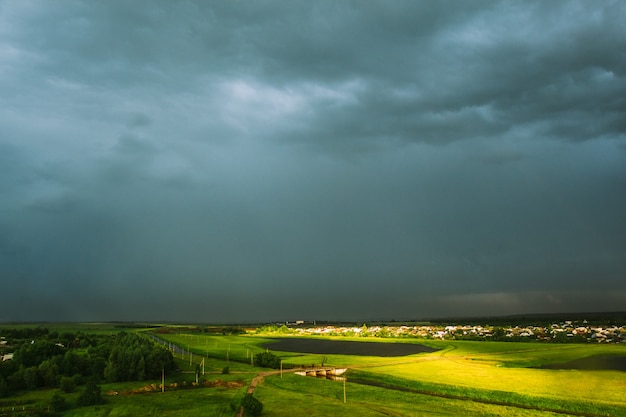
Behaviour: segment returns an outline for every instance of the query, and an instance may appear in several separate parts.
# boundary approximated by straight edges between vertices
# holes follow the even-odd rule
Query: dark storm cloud
[[[0,1],[0,274],[3,284],[0,320],[75,319],[267,320],[298,316],[310,318],[388,318],[623,308],[626,270],[626,134],[626,9],[621,2],[411,2],[97,2],[69,1],[63,3]],[[155,311],[158,302],[170,306]]]

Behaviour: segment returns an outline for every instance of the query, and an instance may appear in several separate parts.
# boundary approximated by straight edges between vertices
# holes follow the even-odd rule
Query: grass
[[[574,359],[599,354],[626,354],[624,346],[580,345],[566,345],[482,342],[442,342],[443,350],[422,356],[419,360],[409,363],[368,367],[366,377],[378,381],[420,390],[475,399],[487,399],[518,404],[597,415],[626,415],[626,400],[623,395],[626,384],[625,372],[613,371],[544,370],[515,367],[568,361]]]
[[[386,374],[378,374],[358,371],[350,373],[349,378],[355,381],[359,380],[363,383],[370,383],[387,388],[427,395],[438,398],[457,399],[470,403],[479,403],[493,405],[503,405],[523,409],[550,411],[576,415],[593,416],[610,416],[625,415],[626,408],[615,403],[586,401],[572,396],[568,398],[525,394],[510,388],[503,390],[492,390],[466,386],[417,381]]]
[[[127,395],[129,391],[137,390],[147,385],[153,384],[158,385],[161,381],[130,382],[122,383],[101,384],[101,390],[107,403],[96,406],[73,408],[65,412],[63,416],[106,416],[110,417],[135,416],[233,416],[234,412],[231,404],[238,405],[244,394],[251,377],[245,378],[239,375],[204,376],[208,380],[235,381],[243,379],[243,386],[236,388],[230,388],[222,386],[208,388],[166,389],[164,393],[157,391],[138,393]],[[54,389],[48,389],[26,392],[18,396],[0,400],[0,416],[14,416],[25,415],[33,409],[46,409],[49,402],[54,394],[61,391]],[[69,403],[75,406],[83,387],[79,387],[74,393],[70,394],[61,393]],[[166,386],[173,382],[190,381],[194,379],[192,375],[183,374],[166,379]],[[108,392],[118,392],[118,395],[108,395]]]
[[[107,404],[98,406],[78,408],[66,413],[65,416],[106,416],[110,417],[153,416],[227,416],[231,417],[234,413],[230,404],[234,397],[242,392],[240,390],[233,390],[214,388],[203,388],[159,393],[140,394],[129,396],[109,396]]]
[[[437,352],[397,357],[377,357],[342,355],[303,354],[288,352],[275,352],[284,360],[284,367],[325,363],[331,366],[355,368],[362,371],[350,371],[349,378],[362,378],[373,382],[415,391],[405,392],[351,383],[353,394],[364,392],[357,404],[332,411],[352,415],[396,415],[405,415],[416,407],[416,401],[428,409],[432,403],[445,405],[445,410],[465,410],[460,414],[467,414],[467,406],[478,414],[509,415],[546,415],[543,409],[599,416],[626,415],[626,401],[623,395],[626,384],[623,371],[558,371],[527,368],[552,363],[566,362],[574,359],[601,354],[626,354],[626,347],[616,345],[564,345],[536,343],[451,341],[428,341],[428,345],[441,349]],[[312,378],[290,377],[275,383],[278,377],[271,377],[257,391],[270,415],[290,415],[285,402],[304,396],[305,401],[321,402],[314,407],[320,410],[320,415],[337,406],[337,394],[323,391],[338,384]],[[245,361],[245,354],[259,352],[271,339],[255,336],[168,335],[168,339],[190,347],[192,351],[201,352],[203,343],[217,357],[224,355],[228,349],[232,358]],[[419,343],[423,341],[402,339],[402,343]],[[373,341],[366,338],[354,338],[358,341]],[[244,369],[251,370],[249,366],[240,364]],[[390,394],[395,399],[389,402]],[[384,340],[392,343],[398,340]]]
[[[626,373],[617,371],[590,371],[534,369],[529,367],[565,362],[594,355],[626,355],[626,345],[564,345],[537,343],[482,342],[462,341],[426,341],[414,339],[326,338],[337,340],[374,341],[386,343],[422,343],[440,349],[436,352],[397,357],[305,354],[273,351],[282,358],[284,367],[325,363],[332,366],[348,367],[347,404],[343,404],[343,382],[300,376],[285,372],[282,379],[279,375],[267,376],[254,393],[264,404],[263,416],[275,417],[301,415],[309,417],[326,416],[449,416],[456,415],[549,417],[566,413],[590,416],[626,416]],[[236,388],[217,387],[173,390],[132,395],[106,396],[107,403],[98,407],[75,408],[66,412],[64,416],[140,416],[149,415],[172,416],[234,416],[233,404],[238,404],[252,378],[264,369],[250,365],[250,357],[265,350],[264,346],[273,339],[259,335],[220,336],[205,334],[169,333],[158,336],[193,352],[193,361],[189,364],[189,353],[176,355],[177,366],[183,372],[166,376],[166,383],[195,381],[195,367],[204,359],[206,380],[243,381],[244,386]],[[57,390],[39,390],[0,400],[0,416],[12,414],[7,407],[35,408],[44,406]],[[68,327],[67,331],[113,332],[130,329],[115,328],[115,324],[84,324],[77,327]],[[129,391],[160,380],[135,383],[104,384],[101,391]],[[76,392],[65,397],[74,405],[81,387]],[[355,383],[357,378],[377,386]],[[227,375],[221,373],[227,365],[230,371]],[[63,331],[61,325],[53,331]]]
[[[436,352],[398,357],[378,357],[339,355],[302,354],[287,352],[275,352],[284,360],[284,367],[326,363],[331,366],[355,368],[367,371],[367,379],[420,391],[480,401],[491,401],[522,406],[585,413],[592,415],[626,415],[626,401],[623,394],[626,387],[624,372],[610,371],[545,370],[528,368],[551,363],[566,362],[574,359],[601,354],[626,354],[626,347],[617,345],[566,345],[535,343],[453,341],[429,341],[428,345],[441,349]],[[169,339],[179,342],[187,342],[193,351],[201,351],[202,345],[213,345],[212,351],[216,356],[225,355],[226,350],[230,348],[231,358],[245,359],[246,348],[250,353],[261,351],[271,339],[255,336],[224,336],[170,335]],[[250,372],[251,368],[244,364],[239,364],[240,369]],[[351,370],[350,377],[365,377]],[[419,340],[401,341],[419,344]],[[384,397],[384,392],[377,392],[378,396]],[[355,338],[360,341],[369,340],[365,338]]]
[[[298,415],[307,415],[307,417],[338,416],[450,416],[530,416],[541,417],[556,416],[557,414],[549,412],[473,402],[422,395],[351,383],[346,384],[347,403],[343,404],[343,384],[339,382],[290,374],[283,377],[275,376],[266,378],[264,383],[258,388],[255,394],[264,404],[264,417],[282,417]]]
[[[241,336],[223,336],[179,334],[161,334],[157,335],[162,339],[182,347],[185,351],[184,355],[175,354],[175,358],[180,359],[182,364],[186,364],[189,369],[189,349],[193,354],[191,368],[195,369],[195,364],[199,364],[203,357],[205,359],[205,370],[210,368],[212,372],[221,370],[223,367],[228,366],[231,372],[252,372],[260,370],[262,368],[250,367],[251,356],[266,351],[261,345],[269,342],[269,339]]]

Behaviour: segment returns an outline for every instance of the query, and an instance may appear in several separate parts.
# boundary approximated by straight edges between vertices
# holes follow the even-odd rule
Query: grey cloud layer
[[[71,2],[63,3],[0,1],[0,274],[11,282],[0,306],[0,319],[39,319],[46,314],[63,320],[79,315],[95,319],[154,318],[149,301],[180,297],[170,318],[187,319],[200,309],[205,320],[246,320],[280,318],[291,314],[346,317],[375,316],[361,301],[380,298],[381,317],[444,315],[454,302],[458,313],[475,313],[484,298],[494,293],[494,312],[503,305],[496,300],[516,298],[510,308],[537,310],[545,299],[546,310],[581,309],[579,292],[597,290],[593,308],[616,308],[624,298],[613,297],[610,306],[600,303],[603,292],[623,295],[626,272],[626,134],[626,7],[618,1],[593,5],[583,2],[287,2]],[[292,303],[280,304],[280,296],[332,293],[322,311]],[[71,294],[75,300],[71,307],[61,300]],[[233,308],[233,299],[250,308]],[[39,306],[23,312],[18,305]]]
[[[46,82],[70,83],[58,88],[87,88],[86,102],[95,94],[99,96],[153,95],[166,106],[188,94],[212,108],[234,98],[218,88],[235,80],[252,89],[260,85],[276,96],[275,107],[290,99],[301,104],[276,133],[292,140],[299,138],[319,142],[319,137],[341,137],[342,142],[367,138],[387,140],[392,132],[396,139],[434,143],[519,132],[569,139],[589,139],[614,134],[623,135],[626,88],[623,52],[626,47],[623,7],[618,1],[590,11],[585,3],[540,4],[436,3],[396,2],[389,6],[330,3],[279,5],[272,3],[237,4],[165,3],[142,7],[122,3],[104,4],[83,3],[73,8],[41,8],[18,32],[16,43],[46,75]],[[328,94],[313,95],[310,87],[322,85]]]

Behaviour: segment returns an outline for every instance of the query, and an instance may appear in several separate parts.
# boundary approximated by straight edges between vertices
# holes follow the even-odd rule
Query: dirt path
[[[253,378],[248,388],[247,393],[249,394],[253,394],[258,384],[263,381],[263,379],[267,376],[279,374],[282,371],[278,370],[273,371],[262,372],[257,375],[257,376]]]

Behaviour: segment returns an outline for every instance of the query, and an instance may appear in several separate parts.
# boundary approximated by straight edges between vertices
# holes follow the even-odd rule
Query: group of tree
[[[175,368],[174,361],[171,352],[155,344],[151,341],[143,337],[130,333],[121,332],[117,334],[112,347],[105,367],[103,371],[103,376],[108,382],[127,381],[142,381],[146,379],[154,379],[160,377],[162,370],[169,371]]]
[[[258,334],[292,334],[296,332],[292,329],[291,329],[285,325],[284,324],[280,326],[271,324],[273,325],[265,325],[260,327],[256,329],[255,333]]]
[[[73,392],[77,386],[90,382],[86,388],[104,381],[110,382],[155,379],[161,376],[161,370],[170,371],[176,368],[171,352],[156,344],[147,338],[133,333],[120,332],[112,336],[103,336],[70,334],[56,335],[41,329],[20,329],[8,333],[5,329],[2,334],[15,348],[12,360],[0,362],[0,397],[6,397],[19,390],[47,387],[60,389],[65,392]],[[95,398],[92,387],[91,398]],[[91,403],[92,399],[84,402]]]

